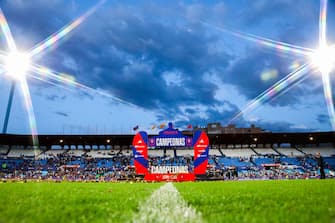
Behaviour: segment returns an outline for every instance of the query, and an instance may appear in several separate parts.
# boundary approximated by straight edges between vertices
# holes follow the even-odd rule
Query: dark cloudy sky
[[[311,58],[278,50],[234,35],[226,30],[251,34],[287,43],[314,49],[318,47],[319,29],[319,1],[313,0],[282,0],[190,1],[144,1],[126,0],[118,1],[108,0],[64,38],[46,51],[32,58],[34,63],[47,67],[55,71],[69,75],[78,82],[97,91],[88,91],[71,85],[61,84],[54,85],[28,77],[28,79],[38,132],[46,134],[88,134],[131,133],[134,126],[138,125],[143,130],[149,130],[152,126],[173,121],[176,127],[183,129],[189,124],[203,126],[211,122],[219,122],[225,125],[252,100],[288,74],[297,66],[306,63]],[[252,124],[271,131],[332,131],[323,92],[322,79],[319,72],[310,71],[302,81],[277,96],[261,102],[258,107],[247,112],[233,122],[239,127],[246,127]],[[18,48],[23,51],[27,51],[90,9],[98,1],[72,0],[0,0],[0,6],[7,20]],[[8,129],[8,133],[30,133],[29,124],[22,94],[17,87],[15,94]],[[2,128],[11,80],[2,73],[0,85],[0,125]],[[327,39],[329,43],[335,44],[335,1],[328,1]],[[0,48],[3,52],[8,50],[4,36],[0,34]],[[334,74],[330,80],[334,88]],[[148,132],[158,132],[157,128]]]

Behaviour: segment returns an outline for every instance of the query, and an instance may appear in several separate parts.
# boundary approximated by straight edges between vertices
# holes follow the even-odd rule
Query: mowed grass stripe
[[[140,204],[139,213],[134,216],[133,221],[135,223],[192,223],[201,223],[202,219],[201,214],[187,204],[182,198],[177,190],[172,183],[167,183],[158,189],[144,202]]]
[[[2,204],[0,206],[0,222],[12,223],[25,222],[81,222],[126,222],[132,219],[134,212],[138,212],[138,206],[139,202],[146,200],[153,192],[163,184],[148,184],[110,183],[44,183],[0,183],[0,199]]]
[[[284,180],[280,181],[244,181],[222,182],[209,182],[181,183],[175,184],[176,188],[187,202],[202,213],[203,218],[209,222],[281,222],[335,222],[335,180]]]

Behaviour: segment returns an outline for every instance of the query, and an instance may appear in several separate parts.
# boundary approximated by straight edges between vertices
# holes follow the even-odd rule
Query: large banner
[[[133,139],[133,146],[134,164],[136,169],[136,173],[139,174],[144,174],[148,173],[148,137],[146,132],[141,131],[136,134]]]
[[[169,127],[159,133],[159,135],[148,138],[147,132],[139,132],[134,136],[133,143],[134,164],[136,169],[136,173],[145,175],[144,179],[150,181],[187,181],[194,180],[196,175],[202,175],[206,173],[208,163],[209,147],[209,140],[207,134],[202,131],[196,131],[193,137],[185,136],[178,129],[174,129],[171,122],[169,123]],[[148,147],[160,148],[192,147],[194,148],[194,158],[193,167],[189,168],[188,166],[174,166],[168,165],[148,166]]]
[[[196,131],[194,134],[193,140],[194,154],[194,174],[205,174],[206,172],[208,162],[209,148],[209,141],[208,137],[206,133],[202,131]]]

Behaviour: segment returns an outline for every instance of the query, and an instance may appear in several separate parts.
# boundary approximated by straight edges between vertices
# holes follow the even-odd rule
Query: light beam
[[[269,101],[272,100],[284,91],[293,85],[301,80],[308,71],[310,65],[308,64],[304,64],[292,72],[263,92],[246,105],[246,106],[231,119],[230,119],[229,123],[231,123],[235,121],[243,115],[256,109],[256,108]]]
[[[319,62],[321,74],[322,74],[323,90],[326,103],[331,125],[332,125],[332,129],[335,130],[335,117],[334,104],[333,100],[330,80],[329,75],[333,65],[334,59],[333,50],[327,46],[327,38],[326,34],[327,28],[327,0],[320,0],[320,5],[319,28],[319,45],[320,53],[322,53],[321,57],[327,61],[325,62]],[[330,56],[330,59],[325,57]]]
[[[9,98],[3,130],[5,134],[6,133],[14,92],[15,86],[15,82],[19,81],[22,93],[24,98],[26,110],[28,114],[29,124],[33,140],[34,146],[38,146],[37,130],[36,125],[36,119],[34,113],[31,97],[28,84],[26,79],[26,75],[29,75],[33,70],[34,66],[30,64],[30,59],[34,56],[43,52],[63,38],[72,31],[84,21],[92,14],[96,11],[98,7],[102,5],[106,0],[100,0],[98,3],[85,13],[71,23],[65,26],[60,30],[41,42],[36,45],[26,54],[21,53],[17,51],[17,48],[9,27],[6,19],[0,7],[0,27],[3,33],[10,52],[7,56],[4,52],[0,51],[0,56],[3,62],[1,65],[4,69],[4,70],[0,72],[4,72],[8,74],[16,80],[13,80]],[[54,79],[58,79],[60,78],[53,74],[50,76]],[[87,87],[76,82],[74,83],[83,88]]]
[[[136,105],[126,101],[120,98],[101,90],[92,88],[92,87],[87,86],[76,81],[68,75],[63,74],[42,66],[35,64],[35,65],[31,67],[33,74],[29,75],[37,79],[43,80],[44,82],[47,78],[49,83],[54,83],[54,82],[73,87],[74,88],[81,91],[91,94],[95,94],[109,98],[110,98],[120,103],[134,107],[138,107]],[[38,74],[40,76],[38,76],[34,74]]]
[[[217,29],[231,34],[238,37],[272,48],[277,49],[283,52],[293,53],[299,55],[307,56],[308,58],[312,58],[312,64],[319,69],[322,75],[323,90],[332,129],[335,131],[335,116],[334,105],[330,80],[329,75],[335,65],[335,46],[327,46],[327,37],[326,33],[327,29],[327,8],[328,0],[320,0],[319,27],[319,49],[311,49],[293,45],[246,33],[233,31],[208,24],[207,22],[199,21],[203,24],[211,26]],[[242,116],[244,113],[249,112],[260,105],[262,100],[271,96],[271,91],[279,86],[281,93],[286,87],[286,82],[292,77],[292,73],[287,75],[284,79],[289,78],[287,81],[285,80],[281,83],[278,82],[255,98],[240,112],[229,121],[231,122]],[[312,67],[308,65],[308,69],[303,68],[303,72],[298,71],[297,76],[307,73],[308,70],[312,71]],[[297,75],[294,73],[293,77]]]
[[[313,54],[314,50],[309,48],[299,46],[279,41],[274,40],[267,38],[261,37],[253,34],[237,31],[233,31],[233,30],[217,26],[204,21],[199,20],[199,22],[203,24],[204,25],[209,26],[219,31],[224,32],[229,34],[249,41],[254,42],[261,45],[278,50],[278,51],[289,54],[305,56],[310,56]]]
[[[69,24],[66,25],[58,31],[51,35],[43,41],[37,44],[30,50],[29,51],[29,55],[30,57],[34,57],[36,55],[41,53],[55,44],[71,32],[83,22],[98,9],[101,5],[105,3],[106,0],[100,0],[99,2],[85,13],[79,17]]]
[[[12,35],[6,19],[0,7],[0,26],[3,33],[9,49],[11,51],[16,51],[16,45]]]

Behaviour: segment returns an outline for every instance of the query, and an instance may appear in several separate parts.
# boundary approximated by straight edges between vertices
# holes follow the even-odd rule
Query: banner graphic
[[[201,131],[196,131],[194,134],[194,139],[193,137],[194,145],[194,174],[205,174],[206,172],[208,162],[209,148],[209,141],[208,137],[206,133]]]
[[[146,132],[141,131],[136,134],[133,140],[133,150],[134,164],[136,169],[136,173],[139,174],[144,174],[148,173],[148,137]]]
[[[193,136],[194,137],[184,136],[180,130],[174,128],[170,122],[168,128],[159,132],[159,135],[155,136],[149,138],[146,132],[141,131],[136,134],[133,139],[133,145],[132,145],[135,169],[137,174],[143,174],[145,180],[150,181],[191,181],[195,180],[196,175],[201,175],[206,174],[209,152],[209,139],[206,133],[202,131],[196,131]],[[181,166],[179,165],[163,165],[149,166],[148,153],[148,147],[163,148],[171,147],[175,149],[177,147],[193,147],[194,151],[194,158],[193,164]]]

